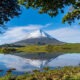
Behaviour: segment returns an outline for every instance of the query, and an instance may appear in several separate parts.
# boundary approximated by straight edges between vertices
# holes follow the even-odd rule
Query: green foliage
[[[66,6],[68,6],[72,4],[72,5],[75,4],[76,0],[19,0],[19,3],[23,5],[27,8],[30,8],[31,7],[35,9],[38,9],[40,14],[45,13],[46,13],[52,17],[57,15],[59,12],[60,10],[62,14],[63,12],[64,14],[63,8]]]
[[[72,6],[72,10],[71,8],[70,11],[64,16],[62,21],[63,23],[68,22],[70,25],[73,21],[74,23],[75,18],[80,19],[80,0],[19,0],[19,4],[20,4],[24,5],[27,9],[30,8],[37,9],[41,15],[42,14],[45,13],[52,17],[57,15],[61,12],[62,13],[64,13],[64,8],[67,6]]]
[[[57,15],[61,12],[62,13],[64,13],[64,10],[63,9],[67,6],[72,6],[73,8],[74,9],[70,12],[68,12],[68,15],[67,13],[63,19],[63,23],[68,22],[70,24],[72,21],[73,23],[75,18],[80,19],[80,14],[79,16],[80,12],[80,0],[1,0],[0,3],[0,25],[6,24],[4,23],[8,21],[12,18],[14,18],[14,16],[18,16],[20,14],[21,10],[20,9],[20,5],[24,5],[27,9],[30,8],[37,9],[41,15],[42,14],[45,13],[52,17],[56,16]]]
[[[77,0],[73,6],[72,4],[72,11],[68,12],[69,13],[65,15],[62,21],[64,22],[62,23],[68,22],[70,25],[73,21],[74,23],[76,18],[77,19],[79,20],[80,18],[80,0]]]
[[[24,5],[27,9],[30,8],[37,9],[40,14],[46,13],[47,14],[52,17],[56,16],[57,15],[61,12],[62,13],[64,13],[64,9],[67,5],[68,6],[70,7],[71,5],[71,7],[67,14],[63,17],[62,21],[63,23],[68,22],[70,24],[76,20],[74,19],[80,19],[80,0],[19,0],[19,4],[20,4]]]
[[[48,71],[49,69],[49,67],[44,67],[43,69],[44,71]]]
[[[0,0],[0,26],[4,24],[4,23],[8,21],[15,16],[18,16],[20,13],[20,8],[18,4],[17,0]]]
[[[30,8],[37,9],[41,15],[42,14],[45,13],[52,17],[56,16],[57,15],[61,12],[62,13],[64,13],[64,10],[63,9],[67,6],[72,6],[73,8],[73,10],[69,12],[68,11],[68,15],[67,13],[63,19],[63,23],[68,22],[70,25],[72,21],[73,23],[75,18],[80,19],[80,14],[79,16],[80,12],[80,0],[1,0],[0,3],[0,25],[6,24],[4,23],[8,21],[15,16],[18,16],[20,14],[21,10],[20,9],[20,5],[24,5],[27,9]]]
[[[31,74],[30,73],[18,76],[14,76],[16,77],[12,76],[14,75],[8,74],[2,77],[0,77],[0,80],[80,80],[80,66],[78,67],[64,67],[60,69],[51,70],[47,70],[45,73],[45,71],[41,72],[35,72]]]
[[[5,48],[0,48],[0,53],[8,53],[8,54],[16,51],[17,50],[13,48],[3,47]]]

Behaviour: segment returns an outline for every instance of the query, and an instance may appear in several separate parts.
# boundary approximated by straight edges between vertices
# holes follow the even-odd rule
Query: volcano
[[[64,43],[54,38],[47,33],[42,30],[35,30],[37,31],[30,32],[26,37],[26,38],[20,41],[15,42],[14,45],[19,45],[23,46],[33,44],[43,45],[47,44],[51,44],[56,45]]]

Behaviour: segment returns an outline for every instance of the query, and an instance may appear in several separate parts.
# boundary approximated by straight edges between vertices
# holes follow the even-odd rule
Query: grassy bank
[[[18,51],[29,52],[60,52],[69,53],[67,52],[76,53],[80,53],[80,44],[65,44],[61,45],[29,45],[25,47],[17,48]]]
[[[2,47],[1,49],[0,47],[0,53],[6,53],[4,54],[8,53],[12,53],[17,51],[17,49],[15,48],[6,47]]]
[[[47,68],[45,68],[43,72],[37,71],[39,70],[35,70],[34,69],[33,74],[28,73],[23,75],[17,76],[11,76],[11,74],[7,74],[6,76],[2,77],[0,77],[0,80],[80,80],[80,67],[65,67],[61,69],[50,70]]]
[[[60,52],[69,53],[67,52],[72,53],[80,53],[80,44],[65,44],[61,45],[28,45],[24,47],[20,47],[14,48],[10,47],[12,48],[8,47],[4,48],[5,47],[1,48],[0,49],[0,53],[7,53],[16,51],[19,52],[23,52],[28,53],[26,52],[30,53],[28,52],[32,53],[41,52],[48,52],[46,53],[55,52],[53,53],[58,52]]]

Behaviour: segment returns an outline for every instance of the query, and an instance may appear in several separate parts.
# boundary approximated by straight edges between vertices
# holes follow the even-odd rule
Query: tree
[[[73,21],[75,21],[73,20],[77,17],[79,20],[80,14],[79,16],[80,11],[79,7],[80,9],[80,0],[19,0],[19,3],[23,5],[27,8],[31,8],[38,9],[40,14],[45,13],[51,16],[52,17],[56,16],[59,12],[64,13],[64,12],[63,8],[67,6],[71,6],[72,4],[72,7],[75,9],[71,11],[73,12],[69,12],[64,16],[63,21],[63,23],[68,22],[69,24]],[[75,13],[76,13],[76,14],[75,15]]]
[[[55,16],[59,13],[59,9],[62,13],[64,12],[63,9],[64,7],[68,5],[68,6],[72,4],[73,5],[74,5],[76,0],[19,0],[19,3],[23,5],[27,8],[33,7],[32,8],[40,10],[39,11],[39,13],[43,14],[41,13],[46,13],[50,15],[51,17]]]
[[[5,24],[5,22],[9,21],[9,20],[15,16],[18,16],[20,13],[20,8],[17,0],[0,0],[0,27]]]
[[[64,12],[63,8],[67,6],[72,6],[73,8],[74,9],[70,12],[67,12],[69,13],[65,15],[63,19],[63,23],[68,22],[69,23],[74,22],[75,18],[79,19],[80,17],[80,0],[1,0],[0,3],[0,26],[4,25],[5,23],[16,16],[17,16],[21,13],[20,6],[21,5],[23,5],[27,8],[33,8],[38,10],[40,14],[46,13],[47,14],[51,16],[52,17],[56,16],[57,15],[61,12],[61,13],[65,13]]]
[[[62,21],[64,22],[62,23],[68,22],[70,25],[73,21],[74,23],[76,18],[77,19],[79,20],[80,18],[80,0],[76,0],[75,5],[72,5],[72,11],[67,13],[64,17]]]

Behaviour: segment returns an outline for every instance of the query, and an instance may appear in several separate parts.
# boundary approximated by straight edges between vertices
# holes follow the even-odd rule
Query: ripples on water
[[[42,69],[42,68],[47,66],[51,68],[57,67],[70,66],[78,66],[80,63],[80,54],[78,53],[71,54],[73,53],[69,54],[71,53],[64,54],[56,53],[51,54],[53,53],[48,54],[50,53],[46,54],[47,53],[41,54],[42,53],[36,54],[31,53],[33,54],[28,53],[30,54],[22,54],[18,53],[18,54],[11,55],[9,54],[3,55],[5,54],[0,54],[0,70],[5,70],[1,72],[0,71],[0,75],[4,75],[8,69],[15,68],[16,70],[12,72],[15,74],[23,74],[23,72],[29,72],[35,69]]]

